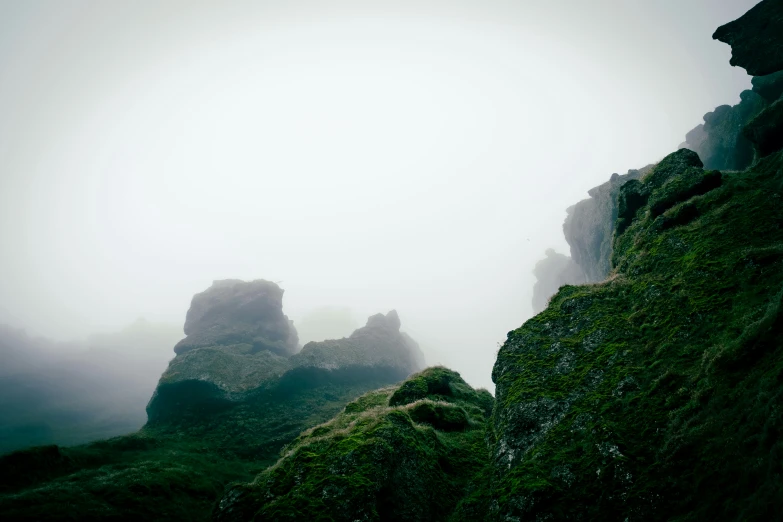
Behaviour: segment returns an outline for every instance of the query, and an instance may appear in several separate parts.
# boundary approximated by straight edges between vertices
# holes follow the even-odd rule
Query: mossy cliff
[[[32,520],[135,520],[142,518],[177,520],[206,520],[227,482],[250,479],[278,458],[280,449],[308,428],[328,420],[363,393],[401,381],[424,365],[416,342],[400,331],[400,320],[395,311],[374,316],[348,338],[307,344],[298,354],[284,356],[296,331],[282,312],[282,289],[267,281],[243,282],[216,282],[211,289],[195,297],[186,325],[187,339],[177,345],[178,353],[162,376],[147,409],[149,421],[138,433],[72,448],[49,446],[16,452],[0,458],[0,518]]]
[[[493,398],[486,390],[474,390],[454,372],[437,366],[417,374],[399,385],[371,392],[348,404],[340,414],[328,422],[307,430],[286,448],[281,459],[263,472],[251,484],[237,485],[228,490],[215,513],[215,520],[331,520],[335,521],[374,520],[447,520],[469,490],[469,480],[487,464],[488,456],[485,435],[486,422],[492,410]]]

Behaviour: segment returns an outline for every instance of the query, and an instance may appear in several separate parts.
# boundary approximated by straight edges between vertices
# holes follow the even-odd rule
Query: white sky
[[[447,363],[475,385],[491,387],[490,373],[499,341],[531,315],[532,268],[548,246],[567,252],[561,229],[566,209],[612,173],[643,166],[673,151],[704,113],[723,103],[736,103],[750,81],[744,70],[729,67],[730,47],[710,39],[714,28],[743,14],[755,0],[517,1],[316,2],[0,1],[0,320],[61,340],[123,326],[138,317],[182,323],[192,295],[219,278],[282,280],[286,313],[295,320],[322,306],[350,307],[358,318],[396,308],[406,329],[423,345],[431,363]]]

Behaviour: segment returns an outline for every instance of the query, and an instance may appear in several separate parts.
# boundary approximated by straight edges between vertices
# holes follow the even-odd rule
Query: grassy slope
[[[721,186],[695,197],[693,168],[663,186],[669,172],[650,175],[639,187],[656,209],[644,204],[614,244],[615,274],[605,283],[560,289],[548,309],[512,332],[499,354],[493,374],[498,389],[493,421],[495,442],[491,485],[477,497],[495,517],[572,519],[770,520],[783,511],[783,442],[783,365],[781,299],[783,292],[783,160],[780,153],[767,158],[748,171],[723,173]],[[714,186],[714,175],[696,193]]]
[[[367,394],[347,405],[344,411],[328,422],[308,430],[287,447],[281,460],[258,476],[252,484],[234,486],[220,504],[220,520],[380,520],[446,520],[466,493],[469,479],[486,464],[488,455],[484,438],[487,419],[492,407],[492,396],[484,390],[475,391],[454,372],[438,367],[416,374],[399,386],[384,388]]]
[[[326,382],[310,388],[289,388],[230,408],[224,405],[212,410],[190,410],[180,418],[149,424],[137,433],[72,448],[47,447],[30,449],[0,457],[0,519],[33,520],[208,520],[214,504],[228,482],[249,480],[279,457],[279,449],[305,429],[329,419],[359,395],[389,381],[370,381],[343,384]]]

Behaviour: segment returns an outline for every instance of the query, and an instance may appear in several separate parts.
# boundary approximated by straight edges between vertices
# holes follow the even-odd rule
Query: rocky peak
[[[399,317],[396,310],[392,310],[385,315],[381,313],[370,316],[367,321],[366,326],[368,328],[384,328],[393,331],[399,331],[401,324]]]
[[[763,0],[741,17],[718,28],[713,34],[712,38],[728,44],[732,47],[731,65],[745,68],[748,74],[762,76],[783,70],[783,40],[780,35],[783,34],[783,3],[779,0]]]
[[[187,336],[175,346],[174,351],[179,354],[197,347],[247,345],[254,351],[268,350],[281,355],[289,355],[296,352],[298,345],[298,336],[292,323],[282,311],[283,290],[275,283],[264,280],[258,280],[247,282],[234,279],[214,281],[210,288],[194,296],[187,314],[184,329]]]

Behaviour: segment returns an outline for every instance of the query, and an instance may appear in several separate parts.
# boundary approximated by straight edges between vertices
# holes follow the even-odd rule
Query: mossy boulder
[[[773,153],[746,172],[716,174],[702,171],[692,153],[680,151],[666,158],[640,181],[631,182],[620,193],[648,195],[625,207],[624,229],[615,231],[613,254],[614,271],[605,283],[561,288],[546,310],[509,334],[495,364],[496,404],[492,419],[493,463],[481,494],[490,520],[772,520],[783,511],[783,470],[779,457],[783,452],[783,400],[779,389],[783,378],[783,238],[783,155]]]
[[[604,280],[610,272],[611,243],[614,223],[617,218],[617,197],[621,186],[627,181],[640,178],[648,172],[651,166],[640,169],[630,170],[624,175],[612,174],[609,181],[592,189],[588,193],[590,197],[567,209],[567,216],[563,225],[564,236],[570,247],[571,258],[582,270],[586,282],[596,282]]]
[[[475,391],[455,372],[442,368],[432,368],[415,375],[401,385],[374,391],[347,405],[344,411],[329,422],[306,431],[286,448],[281,459],[262,473],[251,484],[238,484],[228,490],[215,511],[215,520],[305,520],[309,519],[343,521],[366,520],[447,520],[469,490],[471,478],[486,466],[488,454],[484,439],[487,418],[491,410],[492,396],[484,390]],[[401,390],[426,390],[432,388],[436,392],[415,399]]]

